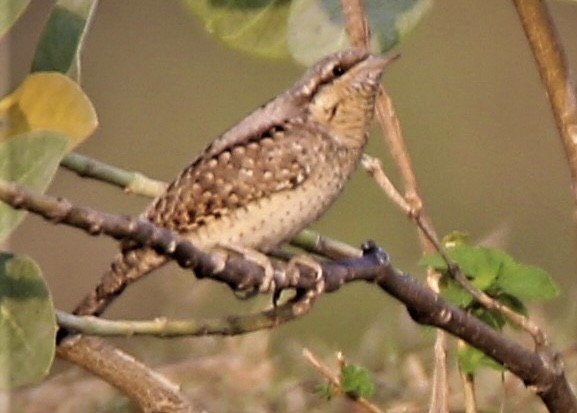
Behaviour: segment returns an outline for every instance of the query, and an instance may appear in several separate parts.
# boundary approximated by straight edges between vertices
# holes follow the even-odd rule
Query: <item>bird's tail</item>
[[[117,255],[111,264],[109,270],[104,274],[99,283],[77,306],[73,312],[75,315],[90,315],[97,316],[103,313],[104,311],[112,302],[128,285],[144,276],[153,270],[163,265],[167,261],[166,257],[155,252],[152,248],[135,248],[125,250]]]

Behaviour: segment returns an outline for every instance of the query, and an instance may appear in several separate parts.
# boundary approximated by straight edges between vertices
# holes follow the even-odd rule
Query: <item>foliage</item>
[[[19,183],[36,192],[44,192],[52,180],[60,162],[66,154],[93,133],[97,125],[97,116],[92,104],[81,88],[70,76],[77,78],[79,74],[79,57],[83,39],[96,4],[96,0],[59,0],[54,6],[33,60],[32,71],[12,93],[0,100],[0,179]],[[0,300],[2,307],[0,336],[7,337],[0,346],[0,371],[5,372],[2,381],[2,388],[19,386],[39,380],[48,373],[54,354],[56,324],[52,301],[39,268],[32,259],[24,256],[0,253]],[[0,241],[7,238],[25,217],[25,213],[0,204]],[[0,21],[0,35],[6,32],[24,10],[28,2],[3,0],[0,4],[0,15],[8,17]]]
[[[69,138],[69,148],[71,149],[78,145],[94,131],[97,125],[97,119],[95,111],[89,99],[83,92],[79,85],[68,77],[58,72],[37,72],[28,75],[17,89],[0,101],[0,116],[3,121],[0,128],[0,143],[4,142],[11,138],[17,139],[21,135],[35,131],[54,131],[61,132]]]
[[[347,364],[341,368],[341,385],[346,394],[354,398],[361,397],[367,398],[374,394],[374,385],[369,372],[366,368],[352,364]]]
[[[35,382],[46,375],[52,363],[54,352],[56,328],[54,310],[49,291],[42,277],[41,270],[31,258],[4,253],[0,253],[0,300],[2,308],[0,316],[0,346],[0,390]]]
[[[339,0],[225,0],[221,1],[203,0],[185,0],[185,4],[203,23],[207,31],[219,40],[230,47],[262,57],[273,58],[286,58],[290,56],[302,64],[309,65],[326,55],[350,46],[340,11],[341,5]],[[410,32],[431,7],[433,0],[369,0],[364,3],[372,29],[371,44],[373,51],[383,53],[398,45],[401,39]]]
[[[47,187],[55,173],[59,163],[66,152],[68,145],[68,139],[62,133],[49,131],[43,132],[29,132],[0,144],[0,179],[20,183],[37,192],[43,192]],[[25,215],[24,211],[17,211],[4,204],[0,203],[0,240],[5,239],[17,226],[21,222]]]
[[[551,277],[542,269],[532,266],[518,263],[510,256],[503,251],[498,249],[471,246],[466,244],[464,237],[453,234],[444,239],[447,255],[461,270],[474,287],[517,312],[526,315],[527,309],[524,300],[548,300],[559,296],[559,289]],[[500,330],[507,324],[507,319],[499,312],[487,309],[475,300],[473,296],[457,283],[452,277],[449,271],[449,266],[439,253],[433,253],[422,258],[419,264],[431,267],[442,274],[440,282],[442,296],[450,303],[471,313],[495,329]],[[459,351],[460,366],[468,373],[474,372],[477,366],[481,364],[496,366],[495,362],[487,356],[475,349],[466,346]]]

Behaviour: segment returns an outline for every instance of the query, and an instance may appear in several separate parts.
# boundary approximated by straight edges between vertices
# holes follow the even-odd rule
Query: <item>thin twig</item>
[[[385,89],[381,86],[375,104],[376,117],[387,140],[388,147],[400,173],[405,191],[402,202],[399,192],[387,177],[378,164],[365,159],[370,173],[379,180],[386,193],[392,197],[393,202],[401,208],[406,214],[415,219],[419,219],[423,222],[429,221],[423,210],[423,204],[418,192],[416,176],[413,171],[412,162],[402,134],[399,121],[393,104]],[[369,40],[367,36],[364,40],[357,40],[369,34],[368,24],[361,0],[348,2],[343,0],[342,5],[347,31],[353,42],[360,47],[367,47]],[[428,224],[429,236],[424,236],[419,232],[423,252],[432,252],[434,248],[429,241],[430,235],[437,239],[433,226]]]
[[[465,413],[478,413],[477,402],[476,400],[474,375],[463,370],[463,369],[459,364],[459,375],[462,385],[464,392],[463,396],[465,407]],[[467,345],[461,339],[457,344],[460,351]]]
[[[83,155],[74,152],[69,154],[62,160],[61,165],[66,168],[77,173],[80,177],[86,177],[102,181],[119,187],[130,193],[140,195],[147,197],[155,197],[162,193],[166,187],[166,183],[152,179],[140,173],[125,170]]]
[[[402,201],[399,193],[384,173],[378,176],[387,194],[391,196],[394,203],[400,206],[403,211],[412,218],[420,218],[424,221],[428,221],[423,209],[422,202],[417,189],[417,183],[409,153],[403,138],[398,120],[391,99],[381,85],[375,104],[376,117],[387,140],[389,150],[396,164],[405,188],[405,194]],[[350,1],[342,0],[341,4],[347,31],[353,45],[367,49],[369,44],[369,30],[366,14],[361,0]],[[444,358],[435,357],[435,376],[430,412],[448,412],[448,396],[447,365]],[[438,281],[439,277],[434,271],[428,270],[427,281],[434,291],[439,291]],[[422,252],[431,252],[433,248],[421,231],[418,231]],[[436,349],[446,346],[447,339],[442,331],[437,331]],[[435,351],[436,355],[446,353],[446,347],[440,352]],[[436,235],[432,229],[433,234],[436,239]]]
[[[346,30],[352,46],[357,48],[361,48],[365,50],[369,50],[370,38],[370,28],[364,11],[363,0],[341,0],[341,8],[346,24]]]
[[[366,154],[362,158],[362,165],[366,172],[374,179],[377,184],[385,193],[392,202],[406,215],[410,217],[416,213],[411,206],[400,193],[383,170],[381,160]]]
[[[478,413],[478,411],[475,393],[475,384],[474,375],[460,371],[461,380],[464,391],[464,395],[465,413]]]
[[[57,318],[59,326],[80,334],[111,337],[112,336],[153,336],[163,338],[188,337],[212,335],[231,336],[244,334],[255,331],[272,328],[303,316],[309,312],[314,303],[314,297],[302,294],[303,296],[271,309],[253,314],[239,316],[235,315],[212,320],[170,320],[163,317],[145,321],[119,320],[109,320],[98,317],[88,316],[77,316],[61,311],[57,311]]]
[[[384,135],[387,139],[389,149],[399,171],[405,187],[405,197],[401,196],[382,169],[381,164],[364,160],[363,164],[377,182],[394,203],[399,206],[404,213],[412,218],[424,217],[422,202],[418,194],[416,179],[408,151],[401,133],[400,125],[391,100],[382,85],[375,106],[376,115]],[[447,337],[443,331],[437,331],[435,350],[435,369],[430,408],[430,412],[448,412],[448,379],[446,357],[439,357],[446,354]],[[351,2],[348,7],[357,10],[347,12],[343,11],[349,35],[352,39],[365,35],[364,41],[356,41],[368,48],[369,41],[368,36],[369,30],[366,15],[360,0],[355,2]],[[439,277],[431,270],[429,270],[427,280],[429,284],[435,291],[439,292],[438,281]],[[432,248],[426,237],[419,230],[419,238],[423,252],[430,252]],[[432,234],[436,239],[436,235],[433,230]]]
[[[383,131],[383,135],[386,139],[392,157],[397,166],[405,192],[404,198],[412,205],[412,209],[417,216],[422,207],[422,202],[420,196],[418,195],[417,180],[412,166],[412,162],[402,134],[400,124],[392,100],[386,92],[382,86],[376,104],[376,112],[377,120]]]

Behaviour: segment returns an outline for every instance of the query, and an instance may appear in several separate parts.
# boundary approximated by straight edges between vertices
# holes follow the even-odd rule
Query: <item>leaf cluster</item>
[[[0,179],[18,183],[38,193],[44,192],[52,180],[63,158],[94,132],[98,123],[95,109],[78,84],[80,69],[79,55],[97,0],[74,1],[60,0],[55,4],[36,49],[29,74],[14,91],[0,100]],[[56,319],[52,299],[39,267],[30,256],[0,252],[0,336],[6,338],[0,341],[1,390],[35,382],[45,376],[53,362],[55,347]],[[4,35],[28,6],[28,1],[0,1],[0,36]],[[6,240],[26,216],[25,212],[13,209],[0,202],[0,241]]]
[[[523,315],[527,315],[526,301],[536,301],[553,299],[559,295],[559,288],[548,273],[537,267],[516,262],[513,258],[502,250],[468,245],[463,237],[456,237],[452,235],[445,238],[446,253],[450,260],[456,264],[475,288],[483,292],[500,303]],[[493,328],[500,331],[508,324],[508,320],[498,311],[488,309],[481,304],[452,277],[449,265],[439,253],[433,253],[423,257],[420,261],[421,265],[430,267],[441,274],[440,284],[441,294],[448,302],[469,312]],[[472,347],[465,345],[459,349],[459,359],[461,367],[468,373],[474,372],[479,365],[499,366],[495,361]]]

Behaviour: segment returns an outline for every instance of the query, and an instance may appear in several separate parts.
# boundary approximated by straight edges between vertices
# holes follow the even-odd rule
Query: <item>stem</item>
[[[88,177],[112,184],[121,188],[128,192],[148,197],[154,198],[163,192],[166,186],[165,183],[147,177],[140,173],[126,170],[105,163],[77,153],[70,153],[62,160],[61,165],[83,177]]]
[[[565,151],[571,175],[574,200],[577,205],[577,97],[573,75],[553,20],[546,3],[544,0],[512,0],[520,19],[536,62],[537,68],[544,84]]]

